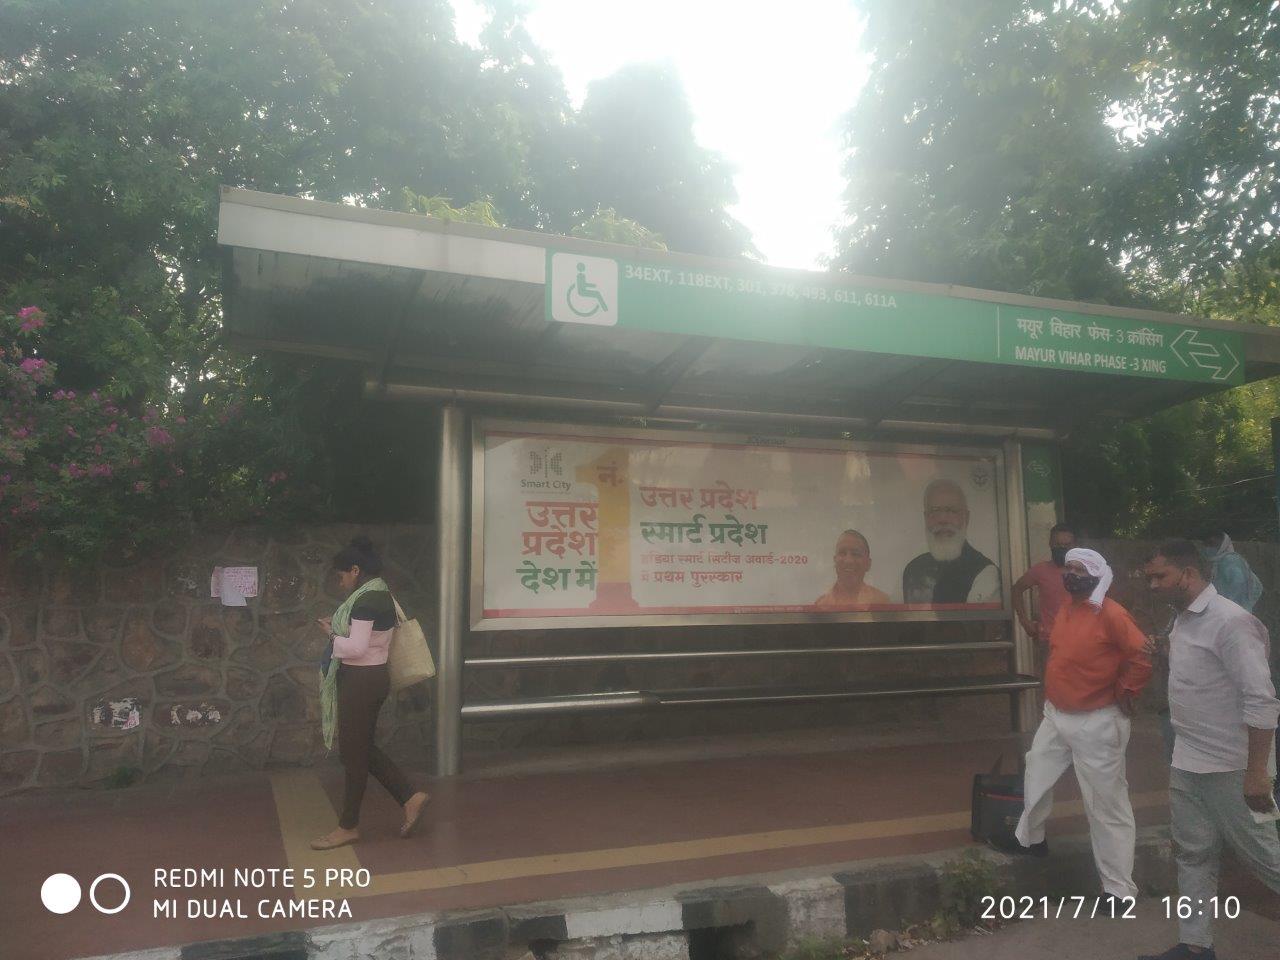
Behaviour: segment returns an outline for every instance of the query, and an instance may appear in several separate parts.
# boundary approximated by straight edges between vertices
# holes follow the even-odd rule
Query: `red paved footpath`
[[[367,794],[361,845],[319,855],[306,849],[308,838],[333,826],[341,773],[335,766],[181,784],[0,801],[0,954],[7,960],[56,960],[319,926],[321,919],[261,919],[258,902],[299,897],[345,899],[353,915],[338,922],[583,896],[941,850],[966,846],[971,777],[1002,753],[1017,754],[1012,739],[991,738],[807,753],[651,763],[620,769],[457,779],[436,784],[421,835],[405,842],[394,836],[400,811],[374,783]],[[1140,825],[1167,821],[1167,771],[1157,733],[1136,729],[1129,751],[1129,779]],[[278,868],[311,869],[368,869],[373,886],[309,891],[235,886],[234,868]],[[119,915],[100,915],[88,902],[88,885],[102,873],[120,874],[132,887],[131,901]],[[86,898],[70,915],[52,915],[40,902],[41,883],[58,871],[76,877]],[[169,890],[156,887],[156,868],[225,869],[225,886]],[[1050,835],[1084,830],[1074,777],[1065,776],[1059,788],[1060,809]],[[248,918],[189,919],[187,900],[239,901]],[[108,909],[121,901],[118,883],[104,881],[98,899]],[[153,917],[154,900],[178,899],[178,917]]]

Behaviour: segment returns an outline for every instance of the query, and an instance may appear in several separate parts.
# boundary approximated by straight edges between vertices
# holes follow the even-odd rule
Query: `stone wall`
[[[161,777],[201,775],[321,762],[316,665],[326,639],[314,622],[337,606],[328,570],[332,555],[356,532],[369,533],[385,552],[388,579],[405,606],[432,633],[434,573],[430,530],[425,527],[367,528],[332,526],[289,531],[247,529],[203,534],[161,556],[133,566],[42,570],[13,565],[0,571],[0,795],[32,788],[104,785]],[[829,725],[850,726],[874,735],[916,727],[1007,730],[1010,698],[1002,694],[970,697],[898,699],[823,705],[698,708],[668,712],[472,723],[463,728],[466,758],[490,751]],[[719,660],[672,664],[630,664],[468,671],[464,695],[467,702],[595,691],[678,687],[830,684],[1003,673],[1008,657],[998,652]],[[766,648],[826,644],[859,645],[1002,639],[1005,624],[946,623],[696,627],[475,633],[468,639],[467,656],[647,650]],[[419,770],[433,765],[432,684],[402,692],[382,713],[380,741]],[[1148,545],[1125,542],[1098,543],[1118,571],[1113,593],[1148,627],[1159,618],[1139,574]],[[258,565],[261,595],[242,608],[224,607],[207,595],[214,565]],[[1240,548],[1269,587],[1258,612],[1274,628],[1280,603],[1280,556],[1273,545],[1244,544]],[[1159,707],[1160,691],[1154,689],[1147,709]]]
[[[318,724],[318,662],[327,639],[314,619],[331,614],[337,603],[327,571],[333,554],[357,531],[336,526],[306,531],[273,532],[251,529],[201,535],[166,556],[128,567],[36,569],[11,564],[0,576],[0,795],[26,788],[119,783],[160,775],[209,774],[315,761],[324,755]],[[430,550],[426,528],[369,531],[386,552],[388,575],[407,610],[429,616],[429,600],[421,580]],[[391,709],[383,710],[384,737],[401,749],[422,748],[426,738],[427,690],[403,692]],[[243,607],[224,607],[208,593],[214,565],[258,565],[260,595]]]

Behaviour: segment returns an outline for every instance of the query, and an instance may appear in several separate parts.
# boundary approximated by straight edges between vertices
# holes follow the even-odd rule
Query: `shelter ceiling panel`
[[[412,270],[237,250],[237,254],[272,263],[258,263],[237,271],[227,285],[228,330],[265,340],[366,348],[385,334],[389,321],[402,307],[415,276]]]
[[[721,389],[726,384],[740,387],[744,378],[755,380],[767,389],[784,389],[788,386],[862,390],[877,388],[918,363],[916,358],[796,346],[769,344],[741,341],[716,340],[683,377],[682,385],[711,390]]]

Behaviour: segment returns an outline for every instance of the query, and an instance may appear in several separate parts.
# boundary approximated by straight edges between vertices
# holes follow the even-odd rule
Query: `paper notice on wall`
[[[211,597],[220,598],[223,605],[241,607],[246,606],[246,597],[258,597],[258,571],[256,567],[246,566],[242,567],[214,567],[211,578]]]

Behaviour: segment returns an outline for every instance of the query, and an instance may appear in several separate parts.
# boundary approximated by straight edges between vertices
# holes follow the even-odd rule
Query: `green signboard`
[[[849,283],[834,275],[792,280],[744,266],[710,269],[608,259],[550,250],[547,255],[546,316],[548,320],[711,337],[1187,381],[1233,384],[1243,383],[1243,340],[1239,334],[1163,322],[1075,313]]]

